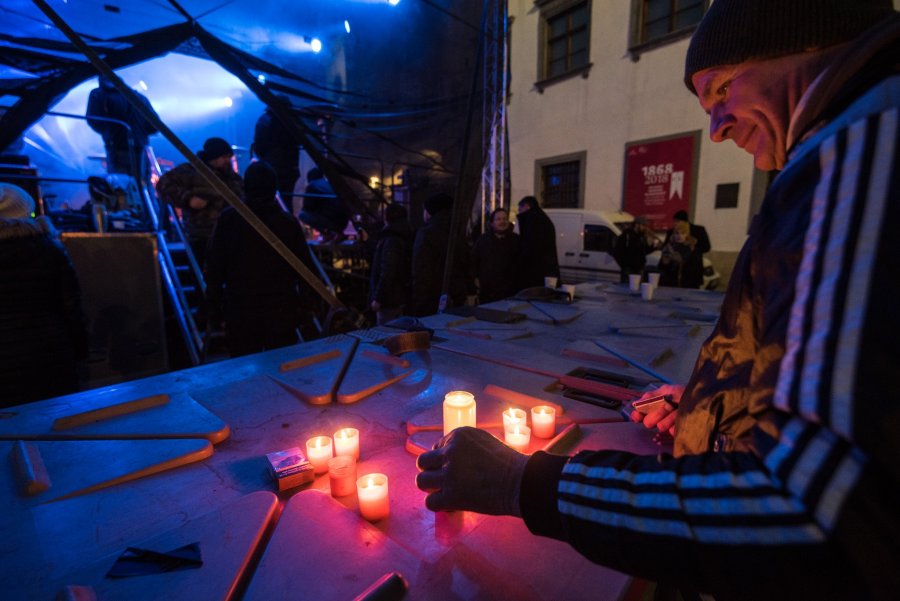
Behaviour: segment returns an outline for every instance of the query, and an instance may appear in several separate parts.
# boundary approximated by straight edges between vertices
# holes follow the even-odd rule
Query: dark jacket
[[[486,303],[507,298],[518,292],[519,270],[518,258],[521,251],[519,237],[511,228],[504,236],[499,237],[491,231],[486,232],[479,237],[474,246],[473,253],[473,262],[475,271],[479,284],[479,302]]]
[[[304,223],[321,232],[341,233],[353,215],[342,199],[336,195],[333,188],[326,178],[321,177],[310,181],[305,189],[305,194],[300,218]]]
[[[413,251],[412,287],[413,303],[413,315],[424,316],[438,312],[450,233],[452,210],[447,209],[436,214],[421,228],[417,231]],[[468,294],[474,293],[474,285],[470,260],[470,251],[463,236],[460,236],[456,242],[450,277],[449,299],[453,306],[462,306]]]
[[[685,259],[679,271],[678,284],[660,284],[665,285],[676,285],[686,288],[700,288],[703,283],[703,255],[711,250],[710,240],[704,227],[690,223],[690,234],[697,242],[691,252],[682,252]],[[667,232],[664,243],[664,247],[670,242],[673,232],[670,228]]]
[[[150,135],[157,133],[157,129],[151,123],[144,119],[119,90],[110,85],[103,84],[90,92],[86,113],[88,125],[102,137],[106,148],[109,172],[132,173],[131,162],[133,156],[135,161],[140,161],[144,150],[148,143]],[[157,115],[147,98],[139,93],[135,92],[145,108]],[[100,117],[123,122],[127,127],[119,123],[93,118]],[[135,162],[135,168],[141,168],[141,163]],[[129,147],[129,135],[132,141]]]
[[[520,235],[520,288],[543,286],[545,277],[550,276],[560,278],[556,244],[556,234],[553,222],[541,208],[533,208],[516,216]]]
[[[216,221],[227,203],[224,197],[220,196],[204,177],[189,163],[184,163],[165,173],[157,184],[157,193],[166,202],[181,209],[187,237],[192,240],[204,240],[210,237]],[[213,169],[219,179],[239,197],[243,194],[242,177],[229,168],[224,171]],[[203,209],[194,209],[189,206],[189,201],[194,195],[203,198],[209,202]]]
[[[405,222],[386,225],[379,235],[372,262],[371,277],[370,301],[377,301],[383,308],[394,308],[409,304],[412,261],[413,233],[411,226]]]
[[[627,226],[615,241],[613,255],[623,274],[641,274],[646,264],[646,255],[655,250],[648,242],[646,237],[635,230],[633,226]]]
[[[900,443],[895,430],[900,418],[900,396],[896,391],[896,373],[900,360],[900,316],[895,307],[900,290],[895,232],[900,228],[900,129],[899,18],[895,17],[845,49],[805,94],[791,122],[788,161],[768,191],[730,279],[718,325],[704,345],[683,396],[676,426],[675,458],[610,451],[582,452],[571,459],[538,452],[530,459],[522,482],[521,511],[532,532],[566,540],[594,561],[647,578],[687,584],[722,599],[900,599]]]
[[[80,389],[76,362],[87,358],[88,342],[77,277],[67,254],[46,225],[33,219],[0,219],[0,408],[74,392]]]
[[[304,304],[312,293],[293,268],[230,206],[223,211],[216,225],[207,257],[207,300],[210,314],[213,318],[224,316],[229,349],[233,356],[277,347],[297,341],[295,331],[300,322]],[[248,206],[279,239],[309,268],[316,271],[300,224],[291,216],[283,211],[274,198],[246,201]]]
[[[676,242],[672,239],[666,242],[661,249],[661,255],[658,267],[660,274],[660,286],[691,288],[696,288],[700,285],[694,283],[695,278],[694,267],[698,256],[697,245],[692,246],[682,242]],[[702,284],[702,272],[700,272],[701,282]]]

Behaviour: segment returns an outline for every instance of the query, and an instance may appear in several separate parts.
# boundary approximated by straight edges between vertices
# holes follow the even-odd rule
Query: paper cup
[[[652,272],[648,274],[648,279],[650,284],[655,288],[659,286],[660,274],[659,272]]]
[[[570,300],[574,300],[575,294],[575,285],[569,284],[563,284],[560,289],[564,290],[568,295]]]
[[[636,293],[640,292],[641,278],[641,274],[629,274],[629,288],[632,293]]]
[[[546,276],[544,279],[544,286],[548,288],[553,288],[555,289],[557,285],[557,278],[552,276]]]
[[[642,299],[647,301],[652,300],[653,297],[654,287],[651,283],[642,283],[640,288],[641,294]]]

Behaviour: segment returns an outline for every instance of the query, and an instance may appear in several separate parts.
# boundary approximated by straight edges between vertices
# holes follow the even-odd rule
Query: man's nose
[[[730,136],[731,129],[734,124],[734,117],[717,104],[710,110],[710,137],[713,142],[722,142],[728,139]]]

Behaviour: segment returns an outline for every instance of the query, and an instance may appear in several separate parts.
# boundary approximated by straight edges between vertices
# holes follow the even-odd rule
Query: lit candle
[[[471,393],[464,391],[453,391],[446,394],[443,403],[443,430],[444,436],[456,428],[464,426],[476,427],[476,408],[475,397]]]
[[[515,424],[510,428],[505,430],[505,443],[515,450],[523,453],[527,452],[530,443],[531,429],[524,425]]]
[[[356,481],[356,462],[351,456],[338,456],[328,460],[328,467],[331,495],[335,497],[341,497],[353,494]]]
[[[349,456],[356,460],[360,458],[359,437],[359,431],[354,428],[344,428],[334,432],[334,438],[335,456]]]
[[[308,459],[313,466],[315,474],[321,474],[327,472],[328,468],[328,460],[332,458],[332,441],[330,437],[324,436],[317,436],[307,440],[306,445]]]
[[[544,405],[531,408],[532,431],[535,437],[540,438],[552,438],[555,432],[555,409],[552,407]]]
[[[504,430],[506,430],[517,424],[524,426],[526,425],[526,413],[524,410],[516,408],[510,408],[503,411],[503,422]]]
[[[371,522],[381,520],[389,515],[388,477],[384,474],[375,473],[362,476],[357,481],[357,489],[360,512],[363,518]]]

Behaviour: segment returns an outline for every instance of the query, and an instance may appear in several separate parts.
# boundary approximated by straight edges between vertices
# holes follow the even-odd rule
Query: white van
[[[631,214],[621,211],[594,211],[583,209],[562,209],[550,208],[544,210],[553,222],[556,230],[558,258],[561,278],[565,283],[576,283],[601,280],[618,282],[620,269],[612,254],[616,239],[622,232],[623,227],[635,220]],[[718,285],[720,277],[708,259],[704,256],[704,289],[713,289]],[[654,270],[660,258],[660,251],[649,254],[646,267],[650,270]]]

